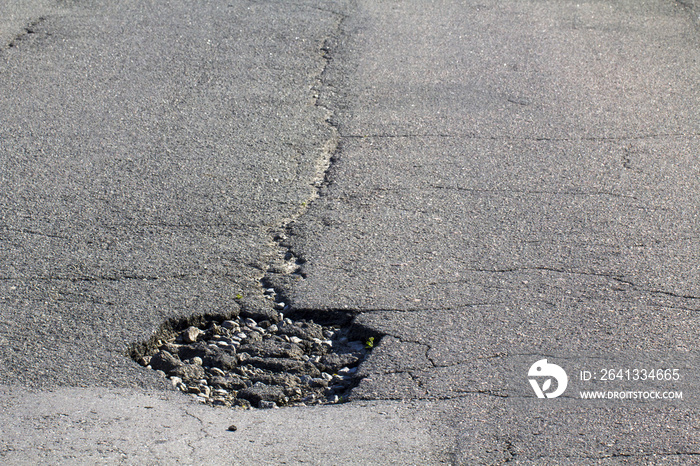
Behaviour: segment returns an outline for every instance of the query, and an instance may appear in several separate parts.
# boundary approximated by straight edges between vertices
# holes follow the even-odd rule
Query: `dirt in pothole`
[[[358,366],[378,341],[372,335],[352,342],[350,327],[337,325],[321,325],[310,320],[292,320],[279,313],[274,319],[257,321],[250,317],[238,317],[228,320],[206,319],[200,326],[190,326],[174,333],[170,338],[158,340],[150,354],[133,356],[141,365],[163,372],[177,389],[190,394],[203,403],[222,406],[268,408],[338,403],[346,401],[349,390],[357,384],[356,374]]]

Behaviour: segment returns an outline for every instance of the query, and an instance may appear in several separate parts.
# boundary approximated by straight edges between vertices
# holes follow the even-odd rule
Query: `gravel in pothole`
[[[159,340],[155,353],[137,359],[141,365],[163,372],[177,389],[190,394],[201,402],[213,405],[248,408],[273,408],[281,406],[297,406],[345,402],[348,391],[356,384],[355,375],[358,366],[372,348],[375,339],[370,338],[366,341],[348,341],[348,330],[337,326],[322,326],[310,320],[294,320],[282,318],[276,323],[266,320],[258,322],[248,316],[229,320],[210,320],[200,327],[190,326],[166,341]]]

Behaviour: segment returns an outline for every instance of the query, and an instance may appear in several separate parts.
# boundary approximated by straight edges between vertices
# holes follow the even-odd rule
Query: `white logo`
[[[528,374],[529,377],[546,377],[541,386],[536,379],[530,378],[529,381],[538,398],[554,398],[563,394],[566,389],[568,382],[568,377],[564,370],[559,366],[555,364],[549,364],[546,359],[541,359],[533,364],[530,368]],[[556,379],[556,389],[549,393],[552,383],[552,379]]]

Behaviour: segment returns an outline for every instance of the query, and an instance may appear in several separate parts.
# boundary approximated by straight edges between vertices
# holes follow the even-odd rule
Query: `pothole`
[[[189,394],[200,402],[216,406],[248,408],[269,408],[341,403],[347,401],[350,391],[359,381],[356,375],[358,367],[379,341],[380,336],[352,325],[352,317],[344,313],[323,313],[324,324],[314,322],[313,312],[295,313],[296,317],[287,317],[277,310],[264,320],[258,315],[256,320],[244,312],[239,316],[220,317],[208,316],[167,324],[158,336],[132,350],[132,358],[143,366],[162,372],[163,376],[168,377],[175,388]]]

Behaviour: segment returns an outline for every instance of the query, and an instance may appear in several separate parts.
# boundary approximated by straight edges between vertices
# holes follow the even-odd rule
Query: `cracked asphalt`
[[[698,357],[700,154],[700,32],[695,1],[439,1],[433,2],[315,1],[184,1],[12,0],[0,25],[0,230],[0,459],[6,463],[363,464],[693,464],[700,453]],[[149,338],[166,319],[267,308],[260,280],[274,287],[291,312],[351,312],[359,324],[385,335],[359,370],[362,379],[345,405],[237,412],[198,405],[126,357],[131,345]],[[569,376],[567,391],[559,398],[538,399],[528,381],[528,369],[543,358],[562,367]],[[681,400],[584,400],[581,390],[683,391]],[[600,369],[678,369],[680,380],[601,380]],[[598,381],[582,380],[582,371],[596,372]]]
[[[122,357],[131,343],[145,339],[167,319],[194,314],[226,314],[261,295],[259,279],[277,254],[271,233],[315,193],[316,163],[330,132],[324,121],[327,110],[315,105],[314,90],[326,61],[318,50],[338,20],[332,15],[300,4],[283,7],[274,3],[207,4],[193,10],[185,1],[165,8],[136,1],[113,5],[109,2],[80,2],[65,14],[47,15],[3,50],[1,207],[3,316],[0,327],[5,335],[26,335],[1,354],[6,380],[38,387],[94,385],[102,382],[106,371],[117,386],[153,386],[155,382]],[[98,347],[99,356],[86,359]]]

